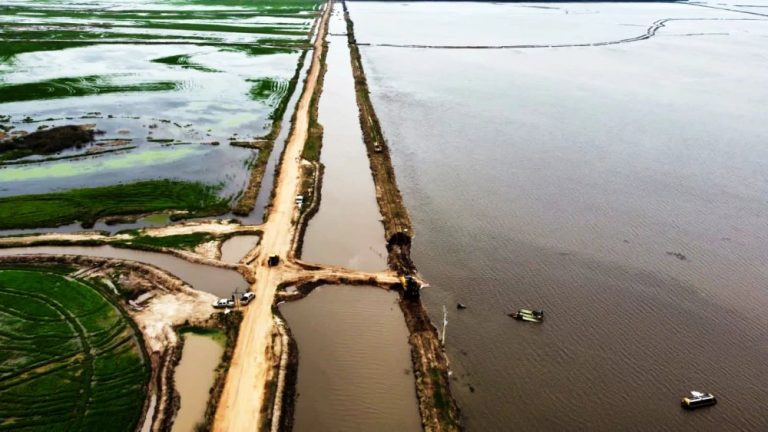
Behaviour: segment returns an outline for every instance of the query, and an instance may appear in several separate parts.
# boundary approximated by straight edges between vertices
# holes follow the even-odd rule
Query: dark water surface
[[[588,41],[626,37],[622,24],[629,23],[646,32],[635,14],[641,7],[648,24],[667,17],[723,18],[672,22],[650,40],[606,47],[539,49],[463,50],[361,47],[374,102],[392,149],[396,172],[416,229],[414,260],[432,286],[423,295],[435,322],[442,320],[442,304],[467,303],[468,310],[449,309],[448,349],[456,379],[453,387],[470,431],[509,430],[520,424],[531,430],[709,430],[768,430],[768,317],[768,220],[766,186],[768,178],[768,110],[768,23],[758,16],[673,4],[647,4],[608,8],[615,24],[589,30]],[[371,16],[384,6],[354,1],[349,4],[359,40],[400,43],[412,28],[395,13]],[[579,31],[604,5],[540,4],[542,13],[574,26],[558,26],[553,35],[539,34],[535,41],[507,33],[505,43],[544,43],[586,39]],[[473,5],[433,4],[430,13],[454,42],[461,30],[471,39],[485,22],[457,12]],[[693,413],[681,411],[678,399],[693,389],[716,393],[718,406]],[[505,312],[527,306],[546,309],[547,320],[539,326],[512,321]],[[477,8],[494,8],[510,27],[526,26],[535,7],[519,18],[509,9],[523,6],[482,4]],[[369,34],[359,22],[381,20]],[[405,16],[413,4],[389,6]]]

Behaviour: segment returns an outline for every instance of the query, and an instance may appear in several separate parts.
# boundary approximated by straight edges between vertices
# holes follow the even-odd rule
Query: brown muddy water
[[[180,258],[166,254],[103,246],[38,246],[36,247],[21,247],[0,249],[0,255],[64,254],[131,260],[153,265],[170,273],[190,284],[193,288],[211,293],[221,297],[229,297],[236,288],[241,292],[247,290],[249,285],[237,271],[205,265],[192,263]]]
[[[361,52],[375,106],[390,145],[400,187],[418,233],[413,252],[415,263],[432,286],[423,295],[434,322],[441,322],[443,305],[450,306],[447,346],[455,379],[453,386],[469,431],[503,431],[519,425],[542,431],[766,431],[768,426],[765,404],[768,399],[768,265],[768,223],[766,207],[768,73],[768,31],[764,17],[673,3],[616,4],[588,3],[522,5],[518,4],[388,3],[349,2],[358,41],[405,43],[410,35],[416,43],[468,43],[491,44],[494,22],[504,44],[537,44],[613,40],[644,33],[653,22],[670,17],[690,20],[670,21],[649,40],[603,47],[508,49],[423,49],[362,46]],[[682,411],[678,400],[692,389],[712,392],[720,399],[717,406],[693,412]],[[545,309],[547,319],[539,326],[512,321],[504,313],[526,306]],[[455,302],[467,303],[469,309],[456,311]]]
[[[310,221],[305,234],[302,258],[309,262],[337,265],[363,270],[380,270],[386,268],[386,255],[385,238],[366,151],[360,127],[344,19],[341,6],[336,5],[329,23],[327,66],[319,107],[319,121],[323,127],[323,144],[320,161],[324,166],[320,208]]]
[[[280,311],[286,319],[299,348],[299,364],[294,431],[420,431],[421,428],[411,364],[407,330],[396,294],[380,288],[342,285],[318,287],[305,299],[280,305]]]
[[[180,361],[174,371],[174,384],[180,396],[180,406],[173,424],[172,431],[177,432],[186,432],[195,430],[195,425],[203,420],[209,397],[209,392],[215,380],[215,370],[219,363],[224,350],[222,345],[210,337],[191,333],[184,333],[184,345]]]
[[[257,235],[239,235],[226,240],[221,244],[221,261],[234,264],[239,263],[250,251],[256,247],[261,237]]]

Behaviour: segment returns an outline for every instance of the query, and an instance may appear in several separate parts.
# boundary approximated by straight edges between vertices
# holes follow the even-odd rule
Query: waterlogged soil
[[[765,430],[768,419],[753,403],[768,399],[768,391],[754,380],[764,375],[768,271],[766,265],[763,177],[768,167],[764,110],[768,75],[752,73],[766,67],[766,17],[680,4],[529,4],[430,4],[423,34],[411,24],[425,7],[421,3],[393,4],[354,2],[349,4],[359,41],[377,41],[402,43],[476,44],[489,23],[475,17],[495,14],[508,19],[508,44],[584,42],[580,27],[588,26],[591,41],[626,37],[632,28],[642,34],[653,21],[670,17],[692,19],[667,23],[651,39],[609,46],[536,49],[469,50],[360,47],[373,99],[390,145],[399,183],[419,235],[413,249],[414,262],[432,286],[422,294],[434,322],[442,322],[442,306],[466,303],[468,310],[449,309],[447,346],[455,379],[453,386],[468,431],[505,430],[516,423],[540,430]],[[716,407],[691,413],[681,410],[678,399],[692,390],[712,391],[720,400]],[[547,317],[542,325],[523,324],[505,316],[520,307],[543,308]],[[540,32],[526,33],[532,23],[541,23]],[[604,18],[572,12],[584,8]],[[738,8],[761,13],[760,7]]]
[[[195,430],[195,425],[203,420],[207,405],[210,396],[209,392],[215,380],[215,370],[219,364],[224,350],[221,344],[208,336],[191,333],[184,333],[184,345],[181,358],[174,371],[174,385],[180,396],[180,405],[173,424],[172,431],[185,432]]]
[[[322,197],[319,210],[310,221],[304,237],[302,256],[304,261],[344,266],[349,268],[376,271],[387,267],[384,229],[375,196],[375,190],[360,126],[349,52],[346,35],[346,25],[341,6],[337,4],[329,21],[328,51],[326,62],[327,68],[318,110],[318,119],[323,128],[323,143],[320,161],[324,167],[322,181]]]
[[[47,128],[69,125],[90,125],[99,132],[95,144],[59,152],[52,156],[81,158],[19,166],[7,166],[0,170],[0,195],[50,192],[56,189],[91,186],[153,178],[176,178],[223,184],[222,195],[234,196],[247,184],[249,163],[256,157],[256,151],[227,145],[231,141],[252,142],[270,132],[273,112],[284,97],[300,52],[297,48],[305,46],[316,3],[274,0],[246,6],[210,5],[205,2],[179,2],[172,4],[148,1],[128,5],[108,0],[82,4],[62,2],[11,1],[1,13],[0,74],[0,125],[6,138]],[[22,160],[39,162],[42,157],[32,156]]]
[[[308,431],[421,431],[408,342],[408,332],[399,306],[397,294],[379,288],[341,285],[318,287],[305,299],[280,305],[280,310],[286,319],[299,348],[299,363],[294,431]]]
[[[220,297],[229,297],[236,289],[242,292],[247,290],[249,285],[237,271],[193,263],[167,254],[119,248],[108,246],[39,246],[37,247],[24,247],[0,249],[0,255],[56,254],[89,256],[130,260],[153,265],[170,273],[190,284],[193,288],[211,293]]]

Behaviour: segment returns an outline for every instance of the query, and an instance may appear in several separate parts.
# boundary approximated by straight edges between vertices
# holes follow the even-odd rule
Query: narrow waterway
[[[261,237],[257,235],[239,235],[226,240],[221,244],[221,261],[234,264],[240,262],[258,243]]]
[[[341,6],[336,5],[329,23],[328,50],[326,59],[327,69],[319,105],[319,121],[323,127],[323,144],[320,161],[324,166],[320,207],[318,212],[310,221],[305,234],[302,258],[309,262],[337,265],[363,270],[379,270],[386,267],[386,255],[385,238],[369,164],[360,126],[349,52],[347,45],[346,27]]]
[[[172,432],[187,432],[195,430],[195,426],[203,420],[210,394],[209,393],[215,378],[215,370],[221,360],[223,352],[223,346],[211,337],[192,333],[183,333],[184,345],[180,361],[174,371],[174,384],[180,396],[180,405],[172,428]]]
[[[290,327],[299,349],[299,364],[294,432],[350,431],[421,431],[421,426],[411,365],[408,331],[404,322],[396,294],[378,287],[343,286],[320,286],[304,299],[280,305],[280,310]]]
[[[106,246],[43,246],[10,248],[0,249],[0,255],[31,255],[35,254],[64,255],[79,255],[106,258],[130,260],[153,265],[166,271],[178,277],[191,285],[195,289],[208,292],[221,297],[229,297],[234,290],[244,291],[248,289],[249,285],[237,271],[194,263],[166,254]]]

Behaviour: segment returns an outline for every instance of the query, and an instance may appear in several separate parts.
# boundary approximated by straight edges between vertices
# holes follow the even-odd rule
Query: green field
[[[159,237],[145,236],[137,236],[132,239],[119,242],[121,244],[132,247],[141,246],[152,248],[169,248],[187,250],[193,250],[200,244],[211,241],[216,240],[216,236],[209,233],[201,232],[199,233],[183,234]]]
[[[165,180],[153,180],[134,183],[83,189],[76,189],[54,193],[16,196],[0,198],[0,229],[12,229],[59,226],[79,222],[86,226],[91,226],[97,219],[105,217],[151,213],[169,210],[181,210],[190,212],[190,216],[212,215],[225,213],[229,208],[229,200],[216,195],[218,188],[200,183]]]
[[[92,287],[57,274],[17,270],[0,270],[0,382],[0,430],[54,431],[131,431],[135,429],[144,401],[149,368],[132,327],[119,310]]]

